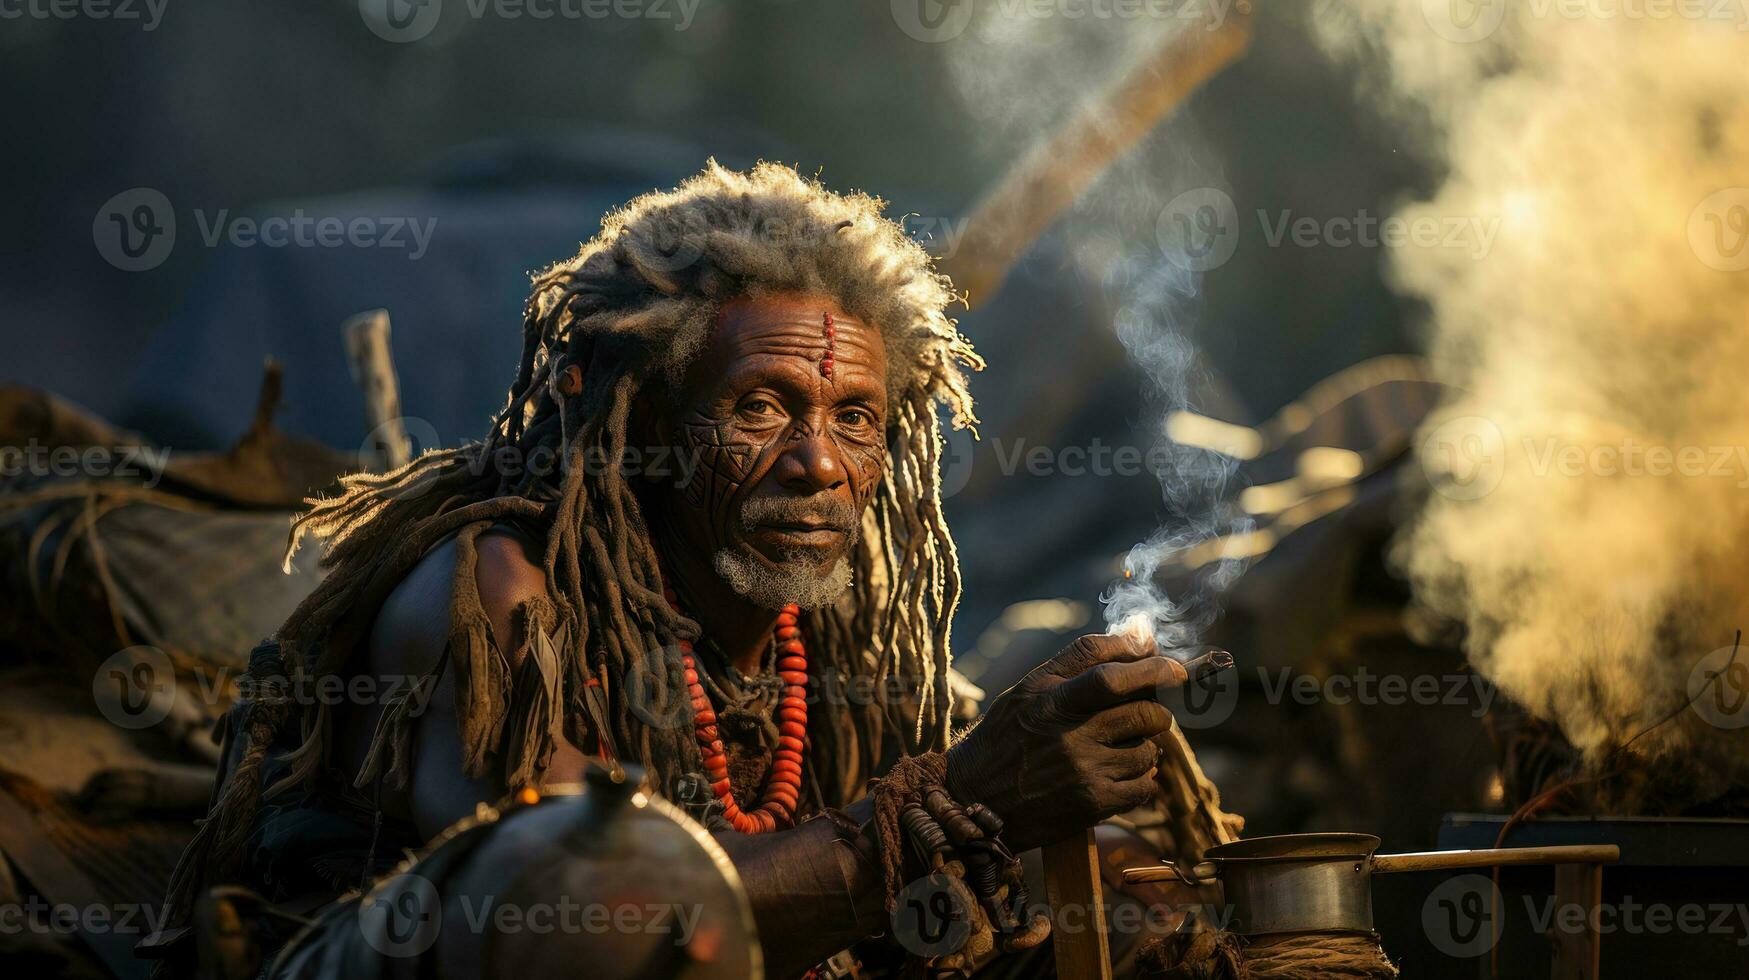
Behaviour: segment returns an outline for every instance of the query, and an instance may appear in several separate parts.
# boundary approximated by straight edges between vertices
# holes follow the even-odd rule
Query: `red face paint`
[[[823,377],[831,378],[833,374],[835,342],[835,329],[832,315],[828,312],[823,314],[823,335],[826,345],[826,349],[822,356],[820,364],[820,371]]]

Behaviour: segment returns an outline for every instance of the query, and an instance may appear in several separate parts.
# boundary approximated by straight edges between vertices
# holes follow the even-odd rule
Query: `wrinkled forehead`
[[[844,310],[831,297],[802,294],[778,294],[743,297],[725,303],[710,331],[697,366],[711,372],[733,371],[779,359],[800,359],[817,367],[823,359],[831,363],[830,377],[841,384],[866,383],[885,393],[887,366],[885,342],[879,330]]]

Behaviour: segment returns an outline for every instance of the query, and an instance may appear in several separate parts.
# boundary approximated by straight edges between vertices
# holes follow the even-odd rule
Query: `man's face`
[[[698,465],[677,514],[686,544],[710,556],[717,570],[741,595],[769,608],[792,602],[814,607],[833,600],[849,582],[847,556],[859,530],[862,513],[880,481],[885,458],[886,358],[881,334],[821,295],[781,295],[737,300],[725,306],[680,395],[676,439],[684,453],[697,453]]]

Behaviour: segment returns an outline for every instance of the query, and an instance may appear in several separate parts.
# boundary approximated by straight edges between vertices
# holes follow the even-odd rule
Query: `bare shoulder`
[[[482,606],[492,626],[494,634],[506,656],[513,656],[521,641],[514,633],[513,612],[522,604],[545,594],[546,584],[541,543],[518,531],[494,528],[477,538],[475,578]]]
[[[420,673],[434,667],[447,641],[451,619],[458,545],[452,539],[432,549],[401,581],[382,604],[371,633],[370,660],[374,672],[385,675]],[[520,533],[493,528],[476,538],[475,580],[481,603],[504,655],[511,658],[518,644],[513,634],[513,611],[523,603],[545,592],[545,578],[538,543]]]

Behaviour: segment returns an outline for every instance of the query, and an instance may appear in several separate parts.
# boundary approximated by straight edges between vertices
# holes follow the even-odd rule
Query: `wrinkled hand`
[[[1005,824],[1004,839],[1015,852],[1051,842],[1153,799],[1158,750],[1148,739],[1171,728],[1171,714],[1157,699],[1160,691],[1183,684],[1188,674],[1176,661],[1156,654],[1152,638],[1105,635],[1081,636],[1052,659],[1040,665],[995,700],[983,719],[946,752],[949,794],[963,803],[980,802],[993,809]]]

